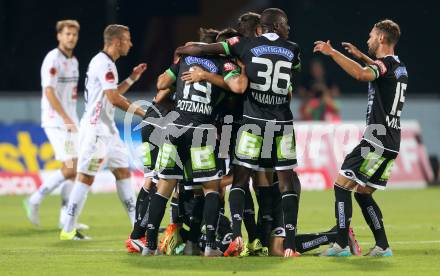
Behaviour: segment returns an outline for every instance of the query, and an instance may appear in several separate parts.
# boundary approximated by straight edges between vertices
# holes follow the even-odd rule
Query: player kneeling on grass
[[[354,57],[367,64],[363,68],[356,62],[350,59],[332,47],[329,41],[325,42],[319,41],[315,42],[314,52],[320,52],[331,57],[346,72],[358,80],[369,82],[368,93],[367,126],[360,144],[350,153],[346,156],[334,186],[335,198],[335,212],[338,233],[336,241],[329,249],[322,253],[322,256],[351,256],[347,239],[352,213],[352,201],[351,192],[355,192],[354,196],[360,207],[366,221],[374,235],[376,244],[366,255],[371,256],[392,256],[392,251],[388,243],[384,227],[382,212],[371,194],[377,189],[385,189],[394,161],[397,157],[399,151],[401,134],[400,117],[404,103],[408,79],[406,67],[395,54],[394,49],[400,36],[400,28],[396,23],[390,20],[384,20],[375,24],[370,33],[368,41],[369,54],[377,59],[371,59],[349,43],[342,44]]]

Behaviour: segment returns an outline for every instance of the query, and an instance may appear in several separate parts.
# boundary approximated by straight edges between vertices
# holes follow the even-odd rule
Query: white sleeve
[[[50,87],[48,86],[55,88],[56,86],[59,74],[59,67],[58,63],[56,59],[53,55],[47,55],[44,60],[43,63],[41,70],[41,84],[43,88]]]
[[[99,70],[98,75],[99,80],[101,84],[102,90],[108,90],[117,89],[118,87],[118,77],[117,72],[115,66],[110,63],[104,63],[101,68],[103,70]]]

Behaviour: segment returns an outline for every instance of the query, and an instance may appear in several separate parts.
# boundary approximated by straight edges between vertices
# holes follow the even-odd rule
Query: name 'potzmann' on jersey
[[[293,72],[301,68],[299,46],[295,43],[282,39],[276,33],[267,33],[255,38],[235,37],[226,40],[223,44],[226,53],[239,58],[246,65],[246,73],[249,79],[249,86],[244,96],[243,117],[279,121],[290,121],[294,118],[291,112],[288,94],[292,87],[292,78]]]
[[[381,135],[375,131],[371,132],[374,138],[380,141],[385,149],[398,152],[400,148],[401,129],[400,118],[405,100],[405,94],[408,82],[408,74],[405,65],[399,60],[398,56],[387,56],[376,60],[369,66],[375,74],[376,79],[369,83],[368,92],[368,106],[366,118],[367,126],[375,128],[375,125],[385,126],[386,133]],[[366,134],[363,139],[373,143]]]

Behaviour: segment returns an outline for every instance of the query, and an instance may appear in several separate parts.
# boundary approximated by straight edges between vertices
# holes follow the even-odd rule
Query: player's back
[[[259,119],[283,121],[288,121],[293,119],[288,98],[289,89],[291,85],[294,70],[300,66],[299,52],[299,48],[297,44],[283,39],[274,33],[266,33],[259,37],[252,38],[240,37],[231,38],[227,42],[232,55],[237,56],[246,65],[246,73],[249,79],[249,87],[245,94],[244,113],[244,117],[254,117]]]
[[[78,117],[76,109],[77,99],[77,85],[79,76],[78,63],[77,59],[74,56],[70,57],[66,56],[60,49],[56,48],[48,53],[45,57],[41,67],[42,102],[42,127],[65,127],[62,119],[50,104],[47,98],[45,89],[51,86],[54,90],[55,95],[70,118],[76,123],[78,123]]]
[[[176,76],[176,86],[175,99],[176,103],[175,110],[180,114],[179,118],[174,122],[177,124],[186,125],[191,124],[195,125],[206,124],[213,124],[218,110],[216,108],[224,96],[225,92],[222,88],[216,86],[207,81],[196,82],[191,84],[181,80],[182,73],[191,70],[191,67],[197,66],[208,72],[221,75],[225,78],[239,74],[239,70],[237,65],[231,61],[223,57],[215,57],[213,56],[207,57],[183,56],[178,64],[174,65],[170,68]]]
[[[115,108],[104,93],[105,90],[110,90],[117,89],[118,85],[118,73],[114,62],[110,56],[104,52],[100,52],[90,61],[85,82],[85,96],[86,106],[84,114],[81,120],[81,125],[86,125],[99,134],[107,135],[116,133],[117,131],[114,119]]]
[[[373,81],[369,83],[369,91],[368,96],[369,100],[367,114],[367,125],[373,126],[376,125],[383,125],[386,130],[385,135],[375,135],[382,143],[384,147],[395,151],[399,151],[400,141],[400,118],[405,100],[405,94],[408,82],[408,76],[406,67],[397,56],[388,56],[375,60],[374,64],[370,66],[373,70],[377,78]]]

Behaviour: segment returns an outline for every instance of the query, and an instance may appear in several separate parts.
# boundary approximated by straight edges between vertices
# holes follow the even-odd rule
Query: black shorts
[[[295,134],[293,126],[293,122],[284,122],[266,121],[244,117],[240,128],[237,135],[233,164],[240,165],[258,171],[283,170],[293,169],[297,166]]]
[[[354,148],[352,152],[347,155],[341,167],[339,174],[347,178],[357,182],[360,186],[370,186],[370,187],[383,190],[386,186],[388,179],[389,179],[394,162],[398,154],[397,152],[388,150],[378,146],[375,146],[365,140],[363,140]]]
[[[172,124],[168,124],[166,131],[166,138],[161,147],[159,152],[155,170],[158,172],[159,178],[166,179],[184,179],[186,175],[190,175],[193,182],[197,185],[201,182],[216,180],[220,180],[223,174],[222,165],[218,159],[217,150],[217,128],[189,127]]]

